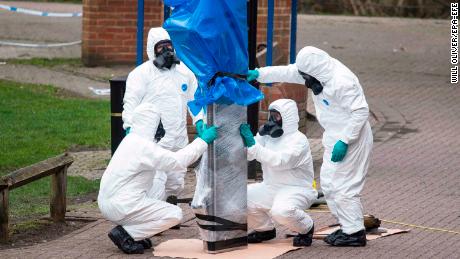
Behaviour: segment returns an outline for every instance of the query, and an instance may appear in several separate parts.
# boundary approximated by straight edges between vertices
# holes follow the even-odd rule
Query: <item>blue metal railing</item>
[[[136,64],[137,66],[142,64],[143,62],[143,44],[144,32],[143,34],[144,28],[144,0],[138,0],[137,3],[138,3],[137,16],[137,44],[136,49],[137,53],[136,58]]]
[[[272,64],[273,50],[273,33],[274,13],[274,0],[268,0],[268,4],[267,25],[267,47],[266,62],[266,66],[271,66]]]
[[[291,5],[291,22],[290,41],[290,62],[291,64],[295,63],[296,55],[296,42],[297,22],[297,0],[292,0]]]

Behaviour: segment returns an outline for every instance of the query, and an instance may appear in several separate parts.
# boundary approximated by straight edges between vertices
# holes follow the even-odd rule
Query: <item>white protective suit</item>
[[[187,166],[197,160],[207,148],[206,142],[197,137],[191,144],[176,152],[168,151],[152,141],[160,118],[153,105],[149,104],[141,104],[134,111],[132,118],[131,133],[123,139],[113,156],[101,180],[98,201],[99,207],[104,217],[118,225],[122,226],[135,240],[139,240],[150,237],[180,223],[182,216],[182,210],[177,206],[159,200],[155,197],[149,197],[148,193],[152,186],[155,170],[171,171],[176,170],[185,170]]]
[[[369,109],[361,86],[357,77],[344,65],[339,61],[331,57],[325,52],[317,48],[308,46],[303,48],[298,54],[295,63],[287,66],[277,66],[260,68],[258,81],[263,83],[274,82],[285,82],[302,84],[306,82],[299,73],[299,70],[318,79],[323,86],[323,91],[317,95],[312,95],[318,121],[325,130],[322,141],[325,150],[321,170],[320,179],[321,187],[325,195],[328,206],[334,216],[338,219],[343,231],[348,235],[364,229],[363,218],[363,210],[360,199],[360,194],[363,187],[369,163],[373,142],[371,127],[368,121]],[[331,161],[331,156],[334,145],[339,139],[348,145],[348,150],[343,161],[335,163]]]
[[[282,136],[278,138],[256,135],[256,144],[248,148],[248,161],[255,159],[261,163],[263,174],[263,182],[249,185],[248,190],[248,227],[256,231],[268,231],[275,227],[273,220],[279,224],[286,226],[292,231],[305,235],[311,228],[314,222],[304,210],[310,207],[317,196],[317,192],[312,186],[314,175],[312,158],[308,138],[298,130],[299,119],[297,105],[293,100],[281,99],[270,104],[269,109],[274,109],[280,113],[282,118],[282,128],[284,132]]]
[[[152,63],[155,58],[154,50],[155,44],[162,40],[170,39],[169,35],[163,28],[159,27],[150,29],[147,41],[147,53],[149,60],[136,68],[128,75],[122,115],[124,129],[132,126],[133,110],[141,103],[152,103],[158,108],[161,115],[161,120],[165,131],[165,135],[159,142],[160,146],[171,151],[176,151],[184,147],[188,144],[187,128],[187,102],[194,99],[194,95],[197,88],[197,81],[193,73],[182,63],[178,65],[174,65],[169,69],[159,69]],[[151,191],[155,193],[160,199],[164,200],[171,195],[179,196],[184,187],[184,179],[186,170],[177,170],[179,171],[157,172],[154,186]],[[195,117],[190,113],[193,119],[193,123],[204,117],[202,112]]]

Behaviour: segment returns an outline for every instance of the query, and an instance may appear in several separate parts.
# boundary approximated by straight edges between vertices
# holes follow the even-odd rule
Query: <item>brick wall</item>
[[[137,3],[133,0],[83,0],[83,13],[82,58],[85,65],[89,66],[119,64],[134,64],[136,56]],[[290,12],[291,0],[275,0],[274,36],[273,40],[280,44],[281,56],[281,63],[286,63],[289,52]],[[161,26],[163,19],[163,8],[162,1],[158,0],[145,0],[144,23],[144,47],[148,32],[151,27]],[[258,13],[258,31],[257,40],[258,44],[262,43],[266,44],[267,22],[267,0],[259,0]]]
[[[136,41],[137,19],[137,1],[131,0],[83,0],[83,21],[82,44],[82,60],[84,64],[88,66],[120,64],[134,64],[136,57]],[[163,8],[161,0],[145,0],[144,25],[144,47],[148,32],[151,27],[161,26],[163,19]]]
[[[290,28],[291,0],[275,0],[274,20],[273,23],[274,28],[273,37],[273,42],[278,42],[281,56],[280,62],[277,64],[284,64],[288,62],[289,53],[290,35]],[[257,44],[262,44],[260,43],[266,44],[267,40],[267,19],[268,7],[267,0],[258,0],[257,39]]]
[[[137,3],[133,0],[83,0],[83,25],[82,60],[86,66],[121,64],[135,64],[136,55]],[[289,84],[275,84],[271,87],[261,86],[266,98],[260,105],[259,124],[266,122],[268,105],[276,99],[285,98],[293,99],[298,103],[301,120],[300,124],[301,130],[305,133],[305,117],[307,92],[305,87]],[[289,55],[290,11],[291,0],[275,0],[274,35],[273,41],[278,43],[274,57],[274,65],[280,65],[287,64]],[[144,57],[145,55],[145,45],[148,32],[151,27],[161,26],[163,19],[163,6],[161,0],[145,0],[144,23]],[[258,0],[258,27],[257,44],[266,44],[268,0]],[[193,126],[189,126],[191,139],[195,134]]]

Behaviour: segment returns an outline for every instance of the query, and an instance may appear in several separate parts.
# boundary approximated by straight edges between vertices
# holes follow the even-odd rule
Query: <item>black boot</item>
[[[142,240],[136,241],[135,242],[142,245],[144,249],[151,249],[153,246],[152,241],[148,238]]]
[[[276,230],[274,227],[274,229],[267,231],[258,232],[256,231],[253,232],[248,235],[248,243],[259,243],[273,239],[276,237]]]
[[[366,235],[365,230],[362,230],[352,234],[347,234],[342,231],[334,236],[334,238],[326,240],[324,241],[333,246],[354,246],[352,247],[361,246],[365,246],[366,244]]]
[[[341,235],[343,230],[339,229],[330,234],[325,237],[324,241],[329,244],[332,244],[335,240],[337,235]]]
[[[297,247],[301,247],[306,246],[304,247],[311,246],[313,238],[314,229],[314,225],[313,225],[309,232],[305,234],[299,234],[293,238],[293,246]]]
[[[177,206],[177,196],[172,195],[167,197],[166,202]],[[179,224],[177,225],[176,225],[170,228],[171,229],[177,230],[180,229],[180,224]]]
[[[143,245],[135,242],[134,240],[126,231],[122,226],[118,226],[114,228],[108,233],[109,237],[116,246],[125,253],[128,254],[142,254],[144,253],[144,249]]]

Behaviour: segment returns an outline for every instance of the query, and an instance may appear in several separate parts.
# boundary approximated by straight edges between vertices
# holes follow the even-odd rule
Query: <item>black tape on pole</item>
[[[240,230],[247,231],[247,224],[243,224],[235,222],[219,217],[210,215],[196,214],[196,217],[201,220],[206,221],[218,223],[220,225],[207,225],[198,223],[198,226],[203,229],[211,231],[225,231]]]

